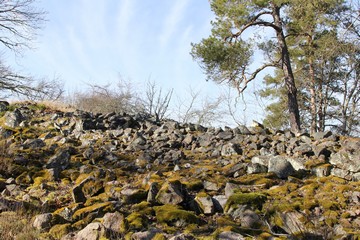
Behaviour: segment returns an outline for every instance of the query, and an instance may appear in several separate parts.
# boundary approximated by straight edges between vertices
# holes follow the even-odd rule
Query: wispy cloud
[[[129,29],[130,24],[129,24],[133,14],[133,5],[132,5],[134,1],[132,0],[123,0],[119,6],[117,15],[116,24],[117,27],[116,31],[118,35],[122,38],[126,36],[127,36]]]
[[[169,12],[164,21],[164,23],[162,31],[159,38],[161,47],[165,47],[172,36],[177,30],[177,26],[184,16],[184,12],[189,2],[189,0],[178,0]]]

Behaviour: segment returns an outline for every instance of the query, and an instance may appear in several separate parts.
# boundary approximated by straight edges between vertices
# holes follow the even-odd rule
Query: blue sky
[[[190,87],[195,91],[200,91],[203,97],[215,97],[222,93],[224,89],[212,82],[206,82],[206,78],[199,66],[189,54],[192,42],[196,43],[210,35],[211,27],[211,20],[214,19],[208,0],[42,0],[37,0],[37,7],[47,12],[47,21],[38,33],[39,35],[33,45],[33,49],[25,51],[22,57],[13,58],[12,53],[7,53],[6,57],[14,69],[39,77],[51,77],[58,76],[65,84],[65,89],[70,93],[86,90],[89,84],[99,84],[116,83],[119,79],[119,75],[135,84],[134,86],[141,89],[149,78],[154,81],[165,90],[174,89],[175,95],[182,98],[188,96]],[[259,103],[247,95],[248,102],[246,113],[250,119],[259,119],[258,107]]]
[[[33,45],[34,49],[26,51],[23,57],[16,60],[16,68],[38,76],[49,76],[58,75],[65,83],[66,89],[71,91],[83,88],[85,83],[100,84],[117,81],[120,75],[125,78],[141,84],[150,78],[165,88],[172,88],[176,89],[185,88],[189,85],[196,87],[215,87],[210,83],[206,83],[205,78],[196,62],[193,61],[189,53],[191,48],[190,43],[199,41],[209,35],[211,27],[210,22],[213,17],[208,0],[104,0],[100,1],[90,0],[43,0],[38,2],[38,7],[48,12],[47,21],[39,32],[39,36]]]

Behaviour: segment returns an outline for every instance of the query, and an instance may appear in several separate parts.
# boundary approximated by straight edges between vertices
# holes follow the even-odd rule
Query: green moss
[[[31,184],[33,181],[31,177],[31,174],[28,172],[24,172],[18,176],[15,180],[16,183],[19,184]]]
[[[102,193],[98,195],[87,199],[84,205],[85,206],[90,206],[95,204],[98,203],[108,202],[109,201],[109,197],[106,193]]]
[[[338,223],[339,219],[339,213],[336,211],[329,210],[329,211],[324,212],[325,222],[329,227],[333,227],[334,225]]]
[[[136,204],[134,204],[131,208],[132,211],[142,213],[140,214],[151,215],[153,214],[153,210],[150,203],[146,201],[143,201],[143,202]]]
[[[193,223],[198,224],[200,223],[200,219],[192,212],[180,209],[178,206],[170,205],[166,204],[168,205],[158,206],[154,207],[155,212],[157,221],[160,223],[164,223],[172,225],[175,222],[179,220],[179,221],[183,221],[187,224]]]
[[[73,219],[78,220],[84,217],[90,213],[93,212],[101,212],[110,211],[112,208],[113,207],[111,202],[107,202],[103,203],[97,203],[91,206],[86,207],[78,210],[73,214]]]
[[[49,232],[52,237],[56,239],[59,239],[70,232],[71,232],[72,228],[71,229],[71,224],[67,223],[68,224],[59,224],[55,225],[51,228]]]
[[[278,179],[274,173],[257,173],[259,174],[254,174],[244,175],[237,178],[236,177],[236,181],[238,184],[249,185],[265,185],[266,188],[268,188],[278,183]]]
[[[261,193],[236,193],[232,195],[231,195],[227,201],[225,206],[224,211],[227,212],[232,206],[237,204],[242,205],[250,205],[258,209],[261,209],[263,205],[267,198],[267,196]]]
[[[134,212],[127,216],[126,219],[128,223],[128,229],[131,230],[139,230],[146,229],[148,223],[147,218],[146,218],[141,214],[137,212]]]
[[[88,181],[83,185],[82,190],[85,195],[85,196],[90,197],[94,196],[104,191],[103,184],[103,182],[99,180],[90,180],[92,181]]]
[[[203,189],[204,185],[203,187],[203,182],[200,180],[193,180],[195,181],[185,182],[184,183],[185,187],[186,185],[187,190],[192,191],[198,191],[202,189]]]
[[[154,240],[166,240],[167,238],[163,235],[165,234],[159,233],[158,233],[151,239]]]

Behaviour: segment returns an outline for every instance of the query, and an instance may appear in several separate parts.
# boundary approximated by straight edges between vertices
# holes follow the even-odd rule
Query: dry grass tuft
[[[32,227],[32,223],[31,216],[28,215],[21,210],[14,211],[4,212],[0,213],[0,235],[2,240],[14,240],[12,239],[21,240],[30,240],[39,239],[40,232]]]

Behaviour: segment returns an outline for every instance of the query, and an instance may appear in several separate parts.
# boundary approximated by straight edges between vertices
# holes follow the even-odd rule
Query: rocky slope
[[[191,124],[182,125],[173,121],[155,122],[150,118],[111,113],[106,115],[88,113],[80,111],[64,112],[37,104],[25,103],[10,105],[1,101],[0,188],[0,232],[11,239],[186,239],[360,239],[360,139],[337,136],[330,132],[295,135],[289,131],[270,131],[257,124],[248,128],[244,126],[233,129],[208,128]],[[31,225],[27,230],[33,238],[25,238],[21,230],[12,231],[11,216],[26,225]]]

